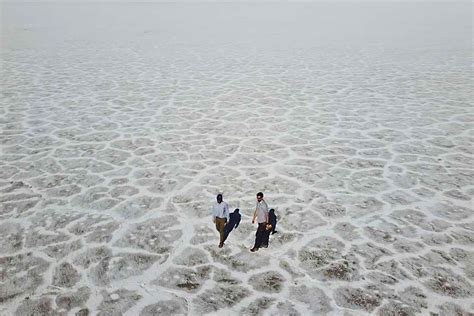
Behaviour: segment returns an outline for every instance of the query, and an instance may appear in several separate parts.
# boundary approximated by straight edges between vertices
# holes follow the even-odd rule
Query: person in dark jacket
[[[230,217],[229,222],[225,225],[224,232],[224,241],[226,240],[231,231],[235,228],[237,228],[241,220],[241,213],[240,215],[239,210],[238,208],[234,210],[233,213],[230,213]]]
[[[269,222],[272,226],[271,233],[273,234],[277,233],[276,228],[277,220],[277,216],[275,215],[275,211],[274,209],[270,209],[269,212]]]

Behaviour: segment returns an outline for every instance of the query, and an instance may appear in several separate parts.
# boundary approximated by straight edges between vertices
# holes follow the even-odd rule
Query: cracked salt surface
[[[228,3],[109,3],[38,3],[2,3],[2,65],[0,111],[0,314],[93,315],[221,314],[362,315],[466,314],[474,311],[473,120],[471,57],[471,10],[468,3]],[[272,235],[269,248],[250,253],[256,228],[251,219],[257,191],[263,191],[279,217],[278,234]],[[220,190],[232,209],[239,207],[243,219],[220,250],[208,209]]]

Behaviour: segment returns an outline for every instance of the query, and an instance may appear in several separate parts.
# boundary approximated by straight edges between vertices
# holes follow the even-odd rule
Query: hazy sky
[[[373,3],[382,2],[438,2],[469,3],[469,0],[0,0],[0,3],[7,3],[30,2],[52,2],[65,3],[74,2],[78,3],[85,2],[127,2],[138,3],[143,2],[150,3],[169,2],[167,3],[178,2],[250,2],[248,3],[257,2],[322,2],[375,2]]]

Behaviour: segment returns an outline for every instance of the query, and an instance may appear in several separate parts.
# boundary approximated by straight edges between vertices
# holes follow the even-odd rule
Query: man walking
[[[264,241],[266,233],[266,225],[268,222],[268,204],[264,201],[263,196],[264,196],[262,192],[258,192],[256,196],[257,200],[255,211],[253,216],[252,223],[253,224],[255,223],[255,219],[257,219],[258,226],[256,234],[255,243],[253,247],[250,251],[253,252],[257,251],[262,245]]]
[[[212,210],[213,222],[214,222],[216,226],[216,230],[220,233],[220,239],[219,248],[223,248],[225,238],[224,237],[224,231],[225,225],[229,219],[229,212],[228,205],[227,203],[223,201],[223,197],[222,194],[218,194],[216,198],[217,202],[213,205]]]

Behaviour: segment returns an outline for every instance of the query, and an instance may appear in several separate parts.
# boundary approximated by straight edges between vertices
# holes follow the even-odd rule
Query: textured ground
[[[89,315],[201,313],[262,314],[405,315],[424,314],[457,315],[474,310],[473,127],[470,4],[363,4],[343,5],[277,4],[253,5],[86,4],[3,4],[0,193],[0,314]],[[262,190],[281,220],[269,248],[250,254],[255,228],[251,223],[255,193]],[[244,219],[221,250],[208,210],[219,190],[232,209],[239,206]]]

